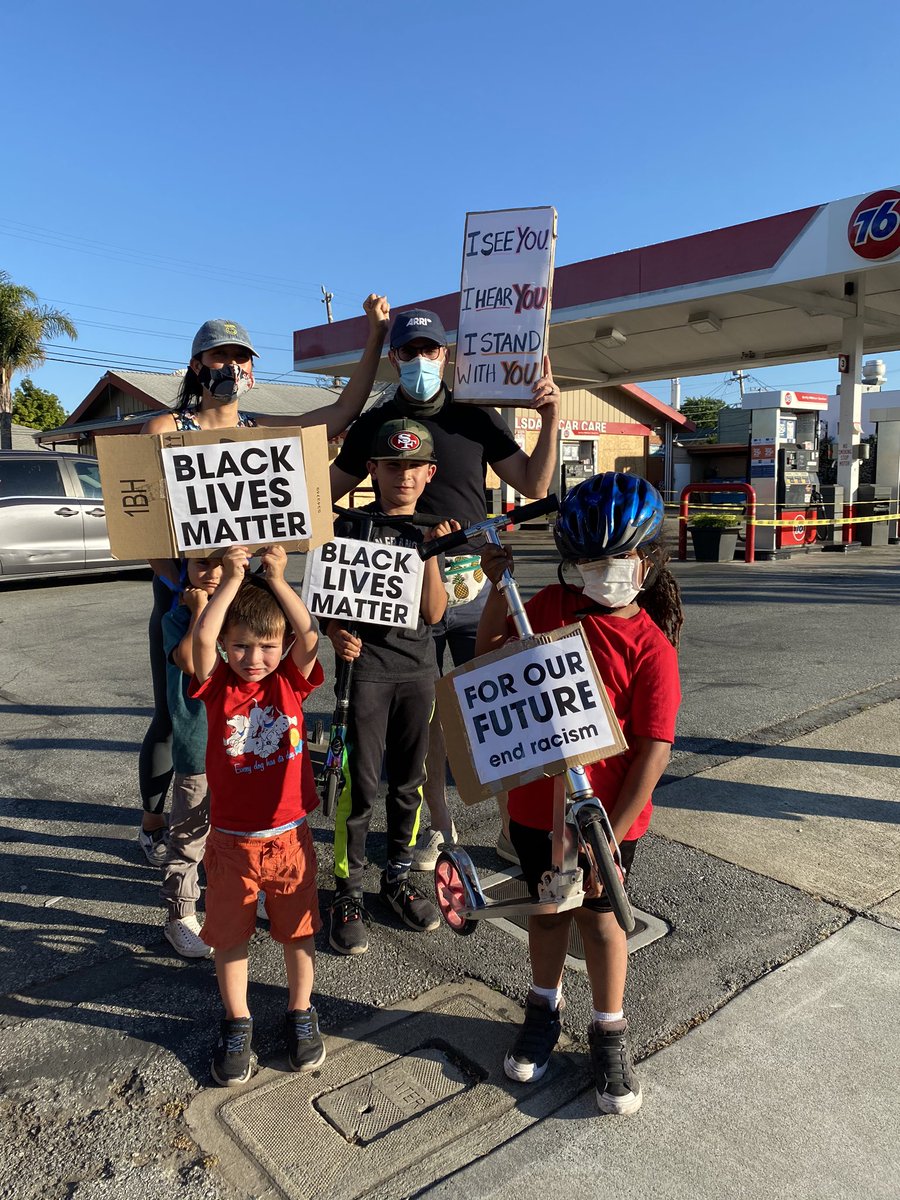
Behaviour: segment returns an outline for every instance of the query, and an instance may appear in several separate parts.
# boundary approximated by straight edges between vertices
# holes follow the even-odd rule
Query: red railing
[[[706,482],[690,484],[683,488],[680,499],[678,543],[678,559],[682,561],[687,558],[687,525],[689,517],[689,500],[691,493],[703,493],[740,492],[746,496],[744,558],[746,563],[752,564],[755,560],[756,493],[754,488],[747,483]]]

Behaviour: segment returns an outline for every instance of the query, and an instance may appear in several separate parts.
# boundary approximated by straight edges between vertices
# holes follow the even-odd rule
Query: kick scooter
[[[587,895],[593,895],[601,884],[618,924],[627,934],[635,929],[635,919],[622,882],[621,857],[606,809],[594,794],[583,766],[576,766],[555,777],[553,801],[552,865],[539,882],[537,899],[493,902],[485,896],[469,853],[454,843],[444,843],[434,871],[437,904],[447,925],[460,936],[474,933],[478,920],[523,915],[551,915],[579,907]],[[419,548],[423,559],[467,544],[477,549],[487,544],[500,545],[499,530],[557,510],[559,500],[553,495],[437,539]],[[507,568],[497,586],[504,597],[519,638],[534,636],[512,573]],[[580,855],[590,864],[587,888],[578,861]]]

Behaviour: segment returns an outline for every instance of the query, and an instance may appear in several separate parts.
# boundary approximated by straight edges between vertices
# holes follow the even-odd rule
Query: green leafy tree
[[[58,428],[66,420],[66,415],[57,395],[36,386],[30,378],[26,377],[14,391],[12,401],[12,421],[17,424],[43,431]]]
[[[68,314],[39,303],[37,295],[31,288],[14,283],[8,273],[0,270],[0,449],[11,449],[12,403],[12,379],[16,373],[30,370],[42,364],[45,359],[44,342],[62,335],[75,341],[78,331]]]
[[[681,413],[700,428],[716,425],[718,412],[727,406],[723,400],[709,396],[693,396],[685,398],[681,406]]]

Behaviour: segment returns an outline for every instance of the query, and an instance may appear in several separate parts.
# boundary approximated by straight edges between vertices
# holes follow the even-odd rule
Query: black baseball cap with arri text
[[[405,418],[386,422],[380,429],[376,437],[373,451],[369,457],[371,461],[397,459],[431,463],[435,462],[433,442],[431,434],[427,428],[418,422]]]
[[[434,342],[440,346],[447,346],[448,340],[440,319],[435,312],[421,309],[413,309],[401,313],[396,317],[391,328],[390,341],[390,349],[397,349],[416,339],[426,339]]]

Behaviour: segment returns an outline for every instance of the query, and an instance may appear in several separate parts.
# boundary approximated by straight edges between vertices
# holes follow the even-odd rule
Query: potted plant
[[[695,559],[704,562],[733,562],[742,517],[738,513],[715,512],[695,512],[689,522]]]

